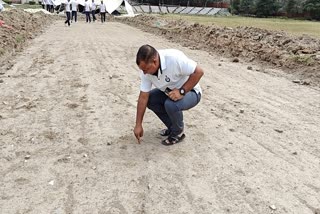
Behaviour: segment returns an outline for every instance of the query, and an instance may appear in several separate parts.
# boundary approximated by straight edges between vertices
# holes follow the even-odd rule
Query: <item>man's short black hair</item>
[[[147,44],[140,47],[137,53],[136,60],[136,64],[139,65],[141,61],[145,62],[146,63],[150,63],[153,59],[153,58],[157,56],[157,50],[153,47]]]

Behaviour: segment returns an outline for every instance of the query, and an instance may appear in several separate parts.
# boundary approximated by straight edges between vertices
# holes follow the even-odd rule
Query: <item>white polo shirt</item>
[[[86,2],[85,3],[85,7],[84,5],[85,9],[85,12],[90,12],[91,11],[90,4],[88,1]]]
[[[93,1],[91,4],[91,9],[92,11],[96,10],[96,5]]]
[[[100,11],[101,13],[105,13],[106,11],[106,7],[105,3],[104,3],[100,5]]]
[[[72,11],[77,11],[78,4],[76,0],[73,0],[71,4],[72,8]]]
[[[164,92],[167,87],[171,89],[177,88],[177,89],[181,88],[188,79],[191,74],[194,73],[197,63],[189,58],[182,52],[178,50],[174,49],[165,49],[163,50],[158,50],[160,58],[160,62],[161,66],[158,72],[158,76],[148,74],[144,74],[142,70],[140,75],[141,81],[140,90],[143,92],[149,92],[153,86]],[[199,86],[199,82],[193,89],[198,93],[202,93],[200,85]]]
[[[65,5],[65,11],[67,12],[71,12],[71,4],[68,0]]]

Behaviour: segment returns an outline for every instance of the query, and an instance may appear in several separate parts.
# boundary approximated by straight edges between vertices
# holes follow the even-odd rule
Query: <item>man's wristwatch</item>
[[[185,94],[185,90],[182,88],[181,89],[180,87],[179,92],[183,97]]]

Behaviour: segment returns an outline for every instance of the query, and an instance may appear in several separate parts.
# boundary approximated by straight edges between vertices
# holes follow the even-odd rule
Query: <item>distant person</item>
[[[49,6],[49,12],[54,13],[54,9],[53,2],[52,0],[48,0]]]
[[[71,23],[74,19],[74,22],[77,22],[77,18],[78,4],[77,0],[73,0],[71,4],[72,10],[72,12]]]
[[[86,22],[89,23],[87,22],[91,23],[91,19],[90,15],[91,11],[90,2],[89,4],[88,0],[85,0],[84,10],[86,15]]]
[[[187,57],[183,52],[175,49],[171,49],[157,50],[153,47],[149,45],[144,45],[139,48],[136,57],[136,63],[141,70],[140,75],[141,80],[140,93],[138,100],[136,118],[136,124],[134,128],[134,134],[139,143],[144,132],[143,130],[142,123],[145,111],[147,107],[155,113],[167,128],[160,132],[160,136],[167,136],[167,138],[160,143],[167,146],[178,143],[185,138],[184,129],[183,111],[191,108],[197,105],[200,101],[202,92],[199,84],[198,84],[204,73],[202,69],[198,66],[196,62]]]
[[[68,1],[65,3],[65,5],[66,19],[65,24],[68,24],[69,27],[70,25],[71,9],[71,4],[70,0],[66,0]]]
[[[96,9],[96,5],[94,1],[95,0],[92,0],[91,7],[92,14],[93,20],[94,23],[96,19],[95,13]]]
[[[0,0],[0,11],[1,13],[4,9],[4,6],[2,4]]]
[[[100,11],[101,21],[102,23],[106,21],[106,6],[104,2],[102,0],[100,6]]]
[[[46,1],[45,0],[41,0],[41,4],[43,9],[46,9]]]
[[[50,0],[45,0],[45,7],[48,12],[50,12]]]

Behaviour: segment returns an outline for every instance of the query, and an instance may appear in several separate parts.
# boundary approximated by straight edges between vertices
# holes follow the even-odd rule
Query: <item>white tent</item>
[[[119,8],[124,1],[125,3],[125,7],[128,14],[129,15],[134,16],[133,8],[132,7],[128,2],[127,0],[104,0],[104,4],[105,2],[107,12],[110,14]],[[100,2],[99,3],[100,5]]]
[[[113,12],[122,4],[123,0],[105,0],[104,3],[105,3],[107,12],[110,14]]]
[[[127,1],[128,0],[124,0],[125,2],[125,7],[129,16],[134,16],[133,8],[132,7]]]
[[[52,0],[53,5],[56,6],[61,5],[62,4],[61,0]]]

